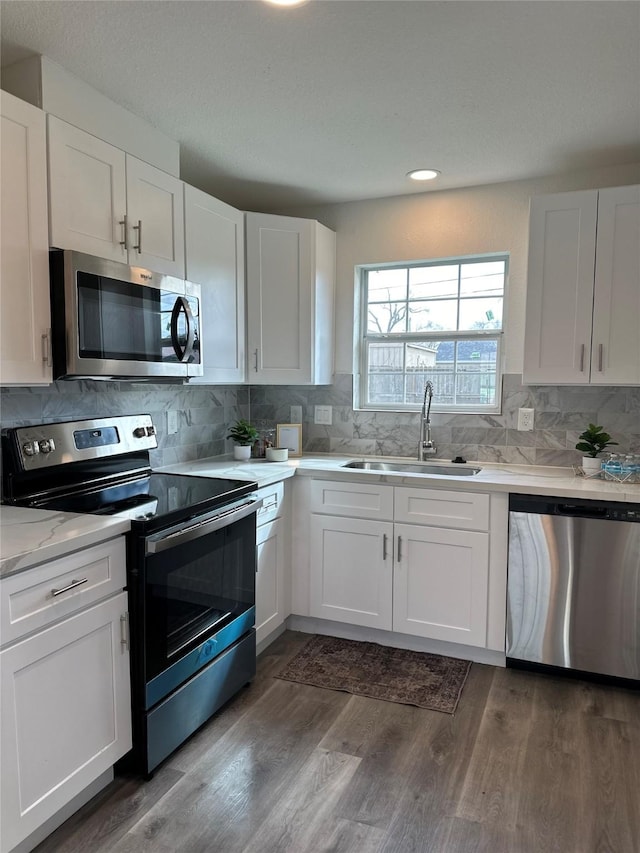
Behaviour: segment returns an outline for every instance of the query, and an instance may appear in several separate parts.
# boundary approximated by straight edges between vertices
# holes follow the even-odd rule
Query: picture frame
[[[289,451],[289,457],[302,457],[302,424],[277,424],[276,433],[276,446],[280,448],[286,447]]]

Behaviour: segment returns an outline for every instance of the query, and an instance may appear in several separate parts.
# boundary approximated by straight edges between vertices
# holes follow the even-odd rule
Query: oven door
[[[251,499],[240,502],[180,528],[147,537],[144,573],[144,652],[146,689],[145,702],[147,710],[170,693],[254,627],[255,619],[256,513],[262,502]]]
[[[139,377],[184,377],[202,374],[199,325],[200,303],[200,286],[151,271],[72,252],[52,253],[51,273],[54,340],[54,376]]]

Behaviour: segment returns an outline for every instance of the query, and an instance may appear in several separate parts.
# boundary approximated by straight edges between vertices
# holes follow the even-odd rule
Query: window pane
[[[367,314],[362,353],[363,366],[368,365],[364,382],[366,397],[365,406],[420,409],[427,380],[434,384],[433,410],[441,411],[497,409],[499,400],[496,389],[501,377],[497,358],[502,331],[503,303],[507,258],[503,256],[492,259],[461,258],[456,260],[403,264],[394,268],[368,269],[363,277]],[[464,335],[464,339],[430,340],[448,332]]]
[[[492,296],[504,293],[504,280],[505,266],[504,262],[494,262],[467,264],[461,265],[461,296],[480,295]]]
[[[374,302],[406,299],[407,291],[407,271],[405,267],[404,269],[394,269],[372,270],[367,273],[368,299],[369,303]]]
[[[411,303],[409,311],[409,331],[416,332],[429,330],[436,331],[447,331],[456,330],[457,324],[457,301],[451,300],[433,301]]]
[[[431,266],[419,268],[410,268],[409,273],[409,298],[457,297],[458,291],[458,265]]]
[[[368,404],[376,404],[421,406],[426,380],[431,381],[434,387],[433,406],[434,410],[454,406],[461,407],[496,406],[497,364],[497,340],[469,340],[414,343],[390,342],[369,344]]]
[[[460,406],[476,406],[481,405],[492,406],[496,404],[497,341],[458,341],[457,346],[456,394],[456,404]]]
[[[368,332],[381,333],[389,333],[391,332],[402,333],[406,331],[407,308],[405,302],[389,302],[369,305],[368,312]]]
[[[484,329],[500,329],[502,326],[502,316],[503,300],[500,298],[468,299],[460,301],[460,323],[459,327],[461,330]]]

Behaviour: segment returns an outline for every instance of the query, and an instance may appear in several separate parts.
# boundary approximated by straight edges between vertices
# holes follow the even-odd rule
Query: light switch
[[[170,435],[176,434],[178,431],[178,414],[176,410],[167,411],[167,434]]]
[[[292,405],[290,408],[290,423],[295,424],[302,423],[302,405]]]
[[[324,405],[317,405],[314,409],[314,424],[331,425],[332,423],[332,406]]]

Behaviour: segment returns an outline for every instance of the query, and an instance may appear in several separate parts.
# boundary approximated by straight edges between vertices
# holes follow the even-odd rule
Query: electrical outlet
[[[295,424],[302,423],[302,405],[292,405],[290,408],[290,423]]]
[[[167,411],[167,434],[170,435],[176,434],[178,431],[178,414],[176,410]]]
[[[314,424],[331,425],[332,423],[332,406],[324,405],[316,405],[314,408]]]
[[[534,409],[530,408],[518,408],[518,414],[517,431],[531,431],[534,427]]]

